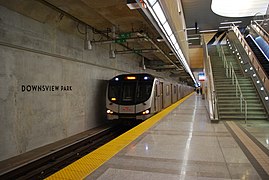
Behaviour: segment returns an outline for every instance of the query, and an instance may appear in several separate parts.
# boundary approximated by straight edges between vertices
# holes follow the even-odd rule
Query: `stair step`
[[[217,96],[217,104],[219,112],[219,116],[221,120],[245,120],[245,115],[240,110],[240,97],[236,97],[236,88],[234,84],[232,84],[232,79],[227,77],[226,76],[226,69],[224,69],[223,62],[219,56],[218,57],[217,47],[209,47],[209,54],[211,58],[212,64],[212,69],[214,80],[215,88]],[[227,60],[229,64],[232,64],[243,94],[243,95],[247,102],[248,119],[259,120],[265,120],[268,118],[263,106],[258,96],[255,88],[252,81],[249,77],[245,77],[243,73],[239,63],[236,58],[236,55],[231,52],[227,45],[222,46]]]
[[[229,87],[229,86],[225,87],[216,87],[214,88],[220,91],[227,92],[236,92],[236,88],[233,86]],[[241,91],[244,93],[245,92],[252,92],[256,93],[256,91],[253,87],[251,88],[245,88],[241,87]]]
[[[223,77],[218,77],[214,76],[214,80],[216,81],[220,81],[225,80],[223,81],[228,80],[232,82],[232,79],[230,78],[225,77],[227,76]],[[237,79],[239,83],[242,82],[247,82],[251,83],[251,80],[243,77],[242,78],[238,77],[237,78]]]
[[[241,96],[220,96],[217,94],[218,95],[217,99],[221,102],[226,102],[226,101],[230,102],[232,101],[236,102],[234,101],[239,101],[240,97]],[[260,99],[256,96],[252,96],[248,97],[250,96],[245,96],[243,95],[245,100],[248,100],[246,101],[250,103],[255,102],[260,102]]]
[[[227,85],[217,85],[216,84],[215,89],[220,91],[224,90],[222,91],[231,90],[236,91],[236,87],[233,85],[225,84]],[[241,86],[240,84],[241,89],[244,90],[252,90],[256,92],[256,90],[251,85],[245,86]]]
[[[236,115],[234,116],[238,115],[242,115],[243,112],[244,115],[244,108],[242,112],[241,113],[239,109],[239,111],[219,111],[219,114],[222,115]],[[255,111],[257,112],[251,111],[247,111],[247,113],[250,117],[250,115],[253,116],[251,115],[256,116],[264,116],[265,118],[266,114],[264,111]]]
[[[230,86],[228,85],[233,86],[235,86],[235,84],[236,86],[235,81],[233,85],[232,80],[214,80],[214,84],[217,86]],[[254,85],[250,82],[246,81],[238,81],[239,85],[242,86],[240,85],[245,86],[247,86],[252,85],[250,86]]]
[[[232,96],[218,96],[218,100],[233,100],[240,99],[240,97]],[[245,97],[244,97],[247,101],[250,100],[256,100],[259,98],[256,96],[247,96]]]
[[[220,116],[218,117],[222,120],[245,120],[245,116],[241,115],[243,116]],[[262,117],[264,116],[259,117],[251,116],[247,116],[247,120],[267,120],[267,117]]]
[[[218,103],[221,104],[240,104],[240,101],[238,100],[228,100],[218,99]],[[250,105],[258,103],[258,104],[262,103],[258,100],[253,100],[249,99],[251,100],[247,100],[247,105]]]
[[[234,86],[237,84],[232,84],[232,81],[214,81],[214,84],[219,87],[221,87],[226,86],[224,87],[230,86]],[[246,82],[244,83],[242,82],[241,84],[239,81],[239,85],[242,86],[253,86],[253,84],[251,83]]]
[[[234,90],[235,91],[236,90],[236,86],[234,85],[227,85],[229,84],[223,85],[219,84],[215,86],[215,89],[224,90]],[[249,83],[249,85],[244,85],[243,87],[240,83],[240,87],[244,89],[245,90],[254,90],[255,92],[255,90],[252,86],[251,87]]]
[[[221,111],[240,111],[240,106],[232,107],[228,106],[226,107],[218,107],[218,110]],[[264,112],[264,110],[262,106],[258,106],[254,107],[248,107],[247,110],[250,111],[260,111]]]
[[[238,104],[218,104],[218,108],[231,108],[231,109],[235,108],[239,108],[240,106],[239,102]],[[261,104],[247,104],[247,107],[251,109],[254,108],[258,108],[262,107],[263,109],[263,105]]]
[[[216,92],[220,94],[221,94],[225,93],[224,94],[228,93],[232,95],[233,93],[235,96],[236,92],[233,88],[233,90],[228,90],[230,89],[224,90],[226,89],[220,90],[216,89]],[[242,90],[243,96],[244,94],[248,95],[249,93],[249,95],[254,94],[256,94],[256,91],[254,90]],[[239,91],[238,92],[239,94]]]

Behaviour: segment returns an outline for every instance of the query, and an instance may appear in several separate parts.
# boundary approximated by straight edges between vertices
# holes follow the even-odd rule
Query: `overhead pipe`
[[[158,54],[159,50],[157,49],[134,49],[132,50],[119,51],[115,51],[116,54],[126,54],[137,53],[141,54],[142,53],[152,53],[157,52]]]
[[[101,45],[99,44],[104,44],[117,43],[115,41],[116,39],[112,40],[108,40],[96,41],[92,41],[91,40],[92,44]],[[126,37],[125,42],[134,42],[143,40],[143,38],[127,38]],[[120,43],[118,44],[122,45],[124,44]],[[129,48],[130,50],[132,49],[130,48]]]
[[[167,56],[163,50],[159,48],[157,44],[150,38],[145,34],[143,33],[144,34],[139,33],[138,35],[139,35],[147,39],[154,47],[160,51],[160,53],[162,53],[165,58],[174,65],[175,65],[175,66],[178,70],[182,70],[182,68],[181,68]]]
[[[90,28],[95,32],[96,32],[101,35],[111,40],[110,44],[111,43],[114,42],[114,39],[107,34],[93,27],[70,14],[66,12],[54,5],[50,3],[45,0],[36,0],[39,2],[45,5],[62,14],[66,16],[79,23],[84,24],[84,25],[89,27]],[[164,52],[164,51],[159,48],[152,39],[145,35],[142,36],[147,39],[150,42],[163,54],[166,59],[174,65],[175,65],[177,69],[182,70],[179,66],[174,63]],[[119,45],[120,45],[129,50],[133,50],[132,49],[125,45],[120,43]],[[137,54],[143,57],[145,57],[139,53]],[[113,33],[113,29],[112,27],[112,31]]]
[[[169,58],[162,49],[160,49],[158,45],[149,37],[144,33],[136,32],[132,33],[138,36],[137,37],[129,38],[126,39],[126,42],[133,42],[139,40],[144,40],[151,43],[156,49],[154,50],[160,52],[163,56],[179,70],[182,70],[182,68],[180,67]],[[113,43],[116,41],[114,40],[107,40],[103,41],[99,41],[91,42],[94,44],[102,44]],[[128,49],[128,50],[124,52],[125,51],[116,51],[116,54],[123,54],[132,53],[135,51],[129,48]],[[144,56],[140,54],[145,52],[139,52],[136,54],[138,54],[143,57],[145,57]]]

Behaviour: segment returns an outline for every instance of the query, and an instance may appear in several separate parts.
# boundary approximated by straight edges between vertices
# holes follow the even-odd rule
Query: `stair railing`
[[[236,86],[236,96],[237,98],[239,94],[240,96],[240,110],[242,114],[243,108],[243,104],[244,102],[244,106],[245,120],[246,123],[247,119],[247,102],[243,96],[243,94],[239,83],[235,72],[233,66],[231,62],[230,61],[231,73],[230,72],[231,76],[230,78],[232,78],[232,84]]]
[[[251,27],[265,40],[269,43],[269,34],[259,25],[261,24],[259,24],[255,21],[252,20],[251,23]]]
[[[236,97],[239,97],[240,101],[240,111],[242,114],[244,109],[245,121],[246,124],[247,120],[247,102],[244,97],[239,83],[238,79],[234,70],[233,64],[230,62],[229,64],[227,60],[222,46],[218,45],[219,55],[221,56],[224,66],[224,67],[226,70],[226,77],[231,78],[232,80],[232,84],[235,85],[236,91]],[[243,106],[244,104],[244,108]]]
[[[202,35],[202,39],[204,50],[204,63],[206,78],[207,89],[205,95],[206,93],[206,98],[208,102],[209,115],[211,120],[219,120],[218,116],[217,101],[217,97],[215,89],[214,80],[213,76],[211,60],[209,54],[208,56],[208,51],[207,46],[204,40],[204,38]]]
[[[217,103],[216,93],[214,84],[213,77],[212,69],[210,56],[207,56],[205,70],[206,68],[206,73],[208,77],[208,82],[209,86],[208,87],[208,91],[210,94],[210,99],[208,100],[210,105],[209,104],[210,110],[210,115],[212,120],[218,120],[218,116]]]
[[[230,68],[226,59],[226,57],[225,57],[223,48],[219,45],[217,45],[217,49],[219,54],[219,57],[221,57],[223,62],[223,64],[225,71],[226,77],[230,77],[229,73],[231,72],[230,69]]]
[[[251,65],[252,63],[253,68],[255,68],[264,85],[265,89],[269,92],[269,79],[265,72],[264,73],[262,65],[259,62],[254,53],[251,49],[238,28],[239,27],[233,26],[232,29],[237,37],[238,39],[245,51],[250,60]],[[246,57],[245,59],[241,59],[242,61],[242,62],[246,63],[245,62]]]
[[[241,68],[245,71],[245,75],[248,75],[251,79],[257,91],[264,106],[267,113],[268,115],[269,113],[269,101],[268,96],[269,98],[269,93],[266,87],[266,84],[262,83],[264,82],[264,79],[261,78],[259,73],[258,72],[259,69],[256,69],[255,67],[250,60],[248,55],[244,53],[244,47],[240,46],[242,45],[240,41],[238,42],[235,41],[237,40],[232,40],[233,38],[231,34],[228,34],[228,38],[229,40],[227,41],[230,47],[231,48],[236,51],[237,50],[238,52],[236,57],[237,57],[238,62],[240,62]]]

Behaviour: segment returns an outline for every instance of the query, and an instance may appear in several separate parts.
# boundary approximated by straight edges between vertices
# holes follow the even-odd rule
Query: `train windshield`
[[[152,81],[151,83],[147,82],[141,82],[138,84],[137,91],[136,95],[137,101],[138,102],[140,103],[145,101],[150,97],[152,89]]]
[[[136,85],[138,83],[134,82],[126,82],[122,84],[122,90],[121,94],[122,94],[121,102],[125,104],[125,103],[127,104],[131,103],[132,105],[135,101],[135,97]]]
[[[153,84],[153,80],[142,81],[138,80],[128,81],[122,80],[124,81],[120,81],[114,82],[116,81],[110,81],[108,89],[108,97],[110,101],[115,103],[118,104],[125,105],[138,104],[148,100],[151,94]]]

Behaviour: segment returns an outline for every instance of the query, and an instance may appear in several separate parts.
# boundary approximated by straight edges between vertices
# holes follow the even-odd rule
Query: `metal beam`
[[[143,53],[141,54],[146,53],[157,53],[160,51],[157,49],[135,49],[131,50],[119,51],[115,51],[116,54],[124,54],[139,53]]]

